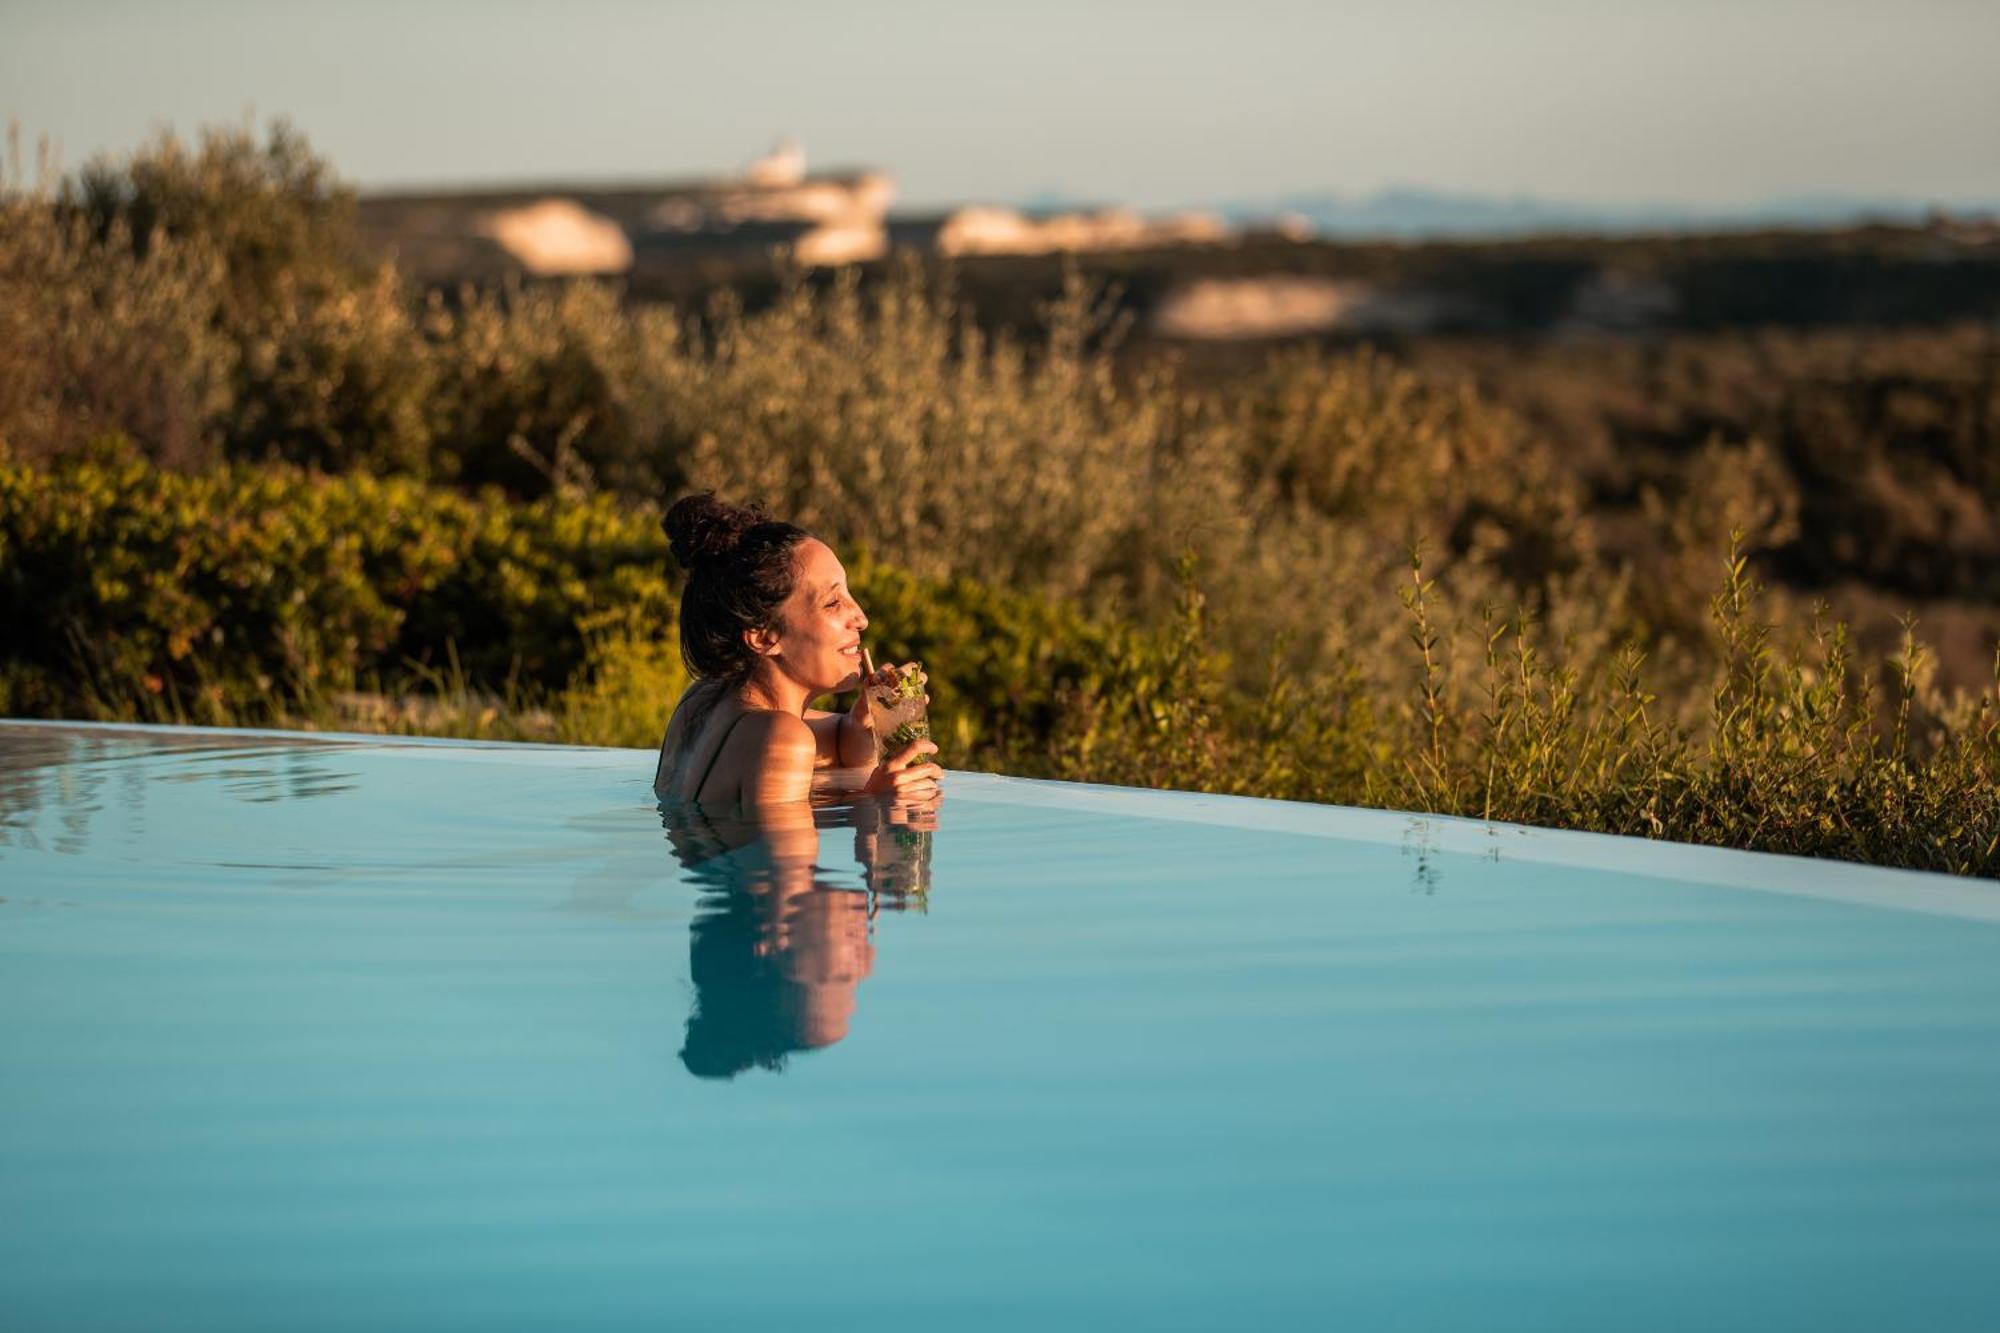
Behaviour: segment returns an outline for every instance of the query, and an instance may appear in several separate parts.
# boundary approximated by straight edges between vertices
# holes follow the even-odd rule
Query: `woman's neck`
[[[785,712],[803,718],[806,706],[814,694],[808,688],[786,676],[767,663],[761,663],[749,679],[735,690],[736,697],[747,708]]]

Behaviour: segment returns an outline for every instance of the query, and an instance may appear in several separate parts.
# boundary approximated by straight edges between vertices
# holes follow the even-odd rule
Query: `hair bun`
[[[720,500],[711,491],[684,496],[669,508],[662,522],[674,558],[683,568],[689,570],[724,559],[739,546],[747,530],[767,520],[763,510],[755,504],[739,506]]]

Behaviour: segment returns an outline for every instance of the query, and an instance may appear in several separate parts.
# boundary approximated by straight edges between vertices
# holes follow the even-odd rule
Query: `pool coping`
[[[972,772],[950,772],[947,793],[990,803],[1161,820],[1401,847],[1652,877],[2000,924],[2000,882],[1937,873],[1567,829],[1554,829],[1462,817],[1173,790],[1108,786]],[[539,760],[556,755],[642,756],[649,765],[654,751],[563,744],[356,733],[0,718],[0,728],[117,732],[194,737],[208,736],[302,743],[359,744],[418,751],[477,750]],[[1643,848],[1645,865],[1631,864]]]

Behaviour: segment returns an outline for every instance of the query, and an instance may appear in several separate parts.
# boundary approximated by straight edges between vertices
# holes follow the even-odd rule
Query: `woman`
[[[795,525],[770,520],[756,507],[738,507],[703,493],[676,501],[663,521],[674,557],[689,574],[679,614],[682,655],[694,679],[676,706],[662,744],[654,785],[658,796],[695,801],[706,808],[767,807],[806,801],[819,768],[873,768],[861,790],[906,801],[935,799],[942,769],[923,758],[938,748],[929,739],[914,742],[895,755],[879,756],[862,691],[847,714],[826,713],[806,707],[815,696],[862,686],[860,635],[869,622],[847,588],[845,571],[829,547]]]

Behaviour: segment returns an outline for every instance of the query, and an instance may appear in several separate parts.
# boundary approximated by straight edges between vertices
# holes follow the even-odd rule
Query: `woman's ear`
[[[744,630],[744,641],[753,653],[763,657],[770,657],[776,655],[780,644],[780,635],[773,629],[766,626]]]

